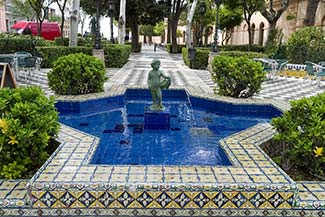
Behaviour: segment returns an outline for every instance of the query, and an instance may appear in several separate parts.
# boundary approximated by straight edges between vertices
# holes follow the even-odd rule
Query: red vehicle
[[[61,33],[60,28],[58,24],[53,22],[43,22],[42,25],[42,30],[41,35],[44,39],[49,40],[53,40],[57,37],[61,37]],[[35,36],[39,35],[38,34],[37,27],[37,23],[33,21],[20,21],[16,23],[15,23],[11,28],[15,29],[17,33],[22,34],[30,34],[30,33]]]

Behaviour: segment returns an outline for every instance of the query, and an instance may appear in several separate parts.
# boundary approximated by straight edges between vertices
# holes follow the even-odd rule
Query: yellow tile
[[[106,182],[108,181],[110,174],[101,174],[95,173],[91,180],[91,181]]]
[[[114,166],[97,166],[96,173],[109,173],[110,174],[113,167]]]
[[[166,174],[164,175],[165,179],[165,182],[170,183],[177,182],[181,182],[180,175],[176,174]]]
[[[196,174],[194,175],[182,175],[182,182],[187,183],[195,183],[199,182],[199,181]]]
[[[247,167],[257,167],[257,165],[251,160],[244,160],[246,161],[241,161],[239,162],[243,165],[242,166],[246,168]]]
[[[96,166],[84,165],[82,166],[78,169],[79,174],[80,173],[93,173],[97,167]]]
[[[44,173],[40,175],[36,180],[37,181],[53,181],[54,177],[58,174],[50,174]]]
[[[147,173],[162,173],[162,167],[160,166],[148,166],[147,169]]]
[[[61,173],[75,173],[79,170],[79,166],[64,166],[60,172]]]
[[[162,175],[152,174],[147,174],[146,181],[148,183],[161,183],[162,181]]]
[[[198,166],[199,167],[196,167],[198,173],[201,174],[208,174],[212,173],[211,167],[203,166],[202,167]]]
[[[6,197],[9,192],[8,190],[1,190],[0,193],[0,199],[5,199]]]
[[[240,175],[244,174],[248,174],[243,170],[245,169],[239,168],[229,168],[230,173],[233,174],[242,174]]]
[[[196,172],[195,167],[189,167],[181,166],[180,169],[182,174],[196,174]]]
[[[119,174],[119,173],[123,174],[127,174],[129,171],[129,167],[127,166],[118,166],[114,167],[113,175],[114,174]]]
[[[131,166],[130,169],[130,173],[143,174],[145,174],[145,171],[146,167],[142,166]]]
[[[325,201],[325,192],[313,192],[314,195],[315,193],[315,195],[318,199],[319,200]]]
[[[230,183],[234,182],[234,178],[233,180],[232,176],[228,175],[221,175],[217,176],[217,179],[218,183]]]
[[[74,176],[73,181],[82,181],[89,182],[92,175],[93,174],[87,174],[77,173],[75,177]]]
[[[253,175],[249,176],[254,180],[252,181],[256,183],[259,182],[269,182],[269,180],[266,176],[262,175],[260,176]]]
[[[1,185],[0,189],[2,190],[7,189],[9,190],[13,188],[17,183],[17,182],[8,181],[4,181]]]
[[[6,197],[8,199],[13,198],[18,199],[22,199],[26,196],[27,190],[14,190],[14,191],[10,193],[11,194]]]
[[[65,173],[62,173],[58,174],[58,175],[54,181],[61,181],[61,182],[65,181],[67,182],[72,181],[74,174],[75,173],[69,173],[71,174]]]
[[[275,168],[263,167],[265,168],[261,168],[261,171],[262,169],[264,173],[267,174],[277,175],[281,175],[281,173]]]
[[[256,168],[245,168],[247,173],[250,175],[254,175],[252,174],[256,175],[263,174],[260,169]]]
[[[324,190],[319,184],[313,183],[312,184],[308,183],[304,183],[305,187],[309,189],[311,191],[315,191],[313,190],[320,191],[324,191]]]
[[[76,166],[81,165],[82,160],[81,159],[79,160],[73,160],[69,159],[65,165],[66,166]]]
[[[259,167],[273,167],[271,168],[275,167],[268,161],[256,161],[256,163],[257,163]]]
[[[267,177],[273,181],[271,182],[288,182],[285,178],[285,177],[281,175],[282,176],[276,175],[272,176],[274,175],[270,175]]]
[[[214,167],[212,168],[215,174],[216,175],[225,174],[226,175],[230,175],[230,171],[229,173],[228,168],[224,167]]]
[[[176,166],[167,166],[165,167],[164,168],[164,172],[167,173],[177,173],[178,175],[179,171],[179,168]]]
[[[247,155],[236,155],[237,160],[242,161],[244,161],[247,160],[245,161],[250,160],[252,159]]]
[[[109,181],[112,182],[126,182],[126,180],[127,174],[112,174],[112,175]]]
[[[144,174],[130,174],[128,178],[129,178],[128,181],[128,182],[132,182],[143,183],[145,179],[145,178]]]
[[[203,182],[212,183],[218,182],[217,181],[214,176],[215,175],[205,174],[203,175],[199,175],[200,179],[200,182],[205,183]]]
[[[233,177],[235,180],[235,182],[248,183],[252,183],[252,180],[248,177],[250,176],[244,175],[234,175]]]

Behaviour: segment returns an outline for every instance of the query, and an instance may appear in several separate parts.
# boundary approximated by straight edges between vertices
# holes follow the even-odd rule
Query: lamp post
[[[96,1],[96,14],[95,25],[96,27],[95,32],[96,30],[95,39],[95,49],[101,49],[101,43],[100,28],[99,17],[100,19],[99,6],[100,8],[99,1]]]
[[[114,10],[115,6],[114,8],[114,2],[112,1],[110,1],[108,2],[109,6],[109,12],[108,10],[110,17],[110,42],[113,43],[114,43],[114,39],[113,24],[113,14]]]
[[[203,23],[203,17],[206,12],[206,5],[205,0],[201,0],[200,4],[199,5],[199,13],[201,17],[200,27],[200,31],[199,29],[198,33],[199,47],[203,46],[202,45],[202,40],[203,26],[204,28]]]
[[[213,52],[217,52],[219,51],[218,46],[218,26],[219,28],[218,21],[219,11],[220,5],[222,2],[222,0],[214,0],[216,5],[216,20],[215,29],[214,42],[212,44],[212,50]]]

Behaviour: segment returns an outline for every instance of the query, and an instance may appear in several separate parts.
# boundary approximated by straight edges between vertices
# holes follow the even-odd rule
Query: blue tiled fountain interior
[[[170,113],[170,130],[150,130],[144,129],[144,115],[151,103],[151,97],[148,90],[127,90],[125,95],[93,100],[82,102],[57,102],[56,106],[60,114],[60,122],[100,138],[100,143],[91,161],[92,164],[124,165],[231,165],[224,151],[219,144],[219,140],[240,131],[259,123],[269,122],[272,117],[281,115],[280,111],[270,105],[237,105],[188,96],[184,90],[167,90],[163,92],[163,104]]]

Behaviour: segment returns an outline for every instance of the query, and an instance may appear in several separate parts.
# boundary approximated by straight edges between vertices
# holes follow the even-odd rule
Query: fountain
[[[152,104],[150,107],[150,111],[145,111],[144,116],[144,129],[149,130],[170,130],[170,111],[166,110],[162,103],[162,93],[161,89],[168,89],[171,83],[170,77],[163,72],[164,71],[159,70],[160,66],[160,60],[154,59],[151,64],[152,69],[149,73],[148,78],[148,85],[152,98]]]

